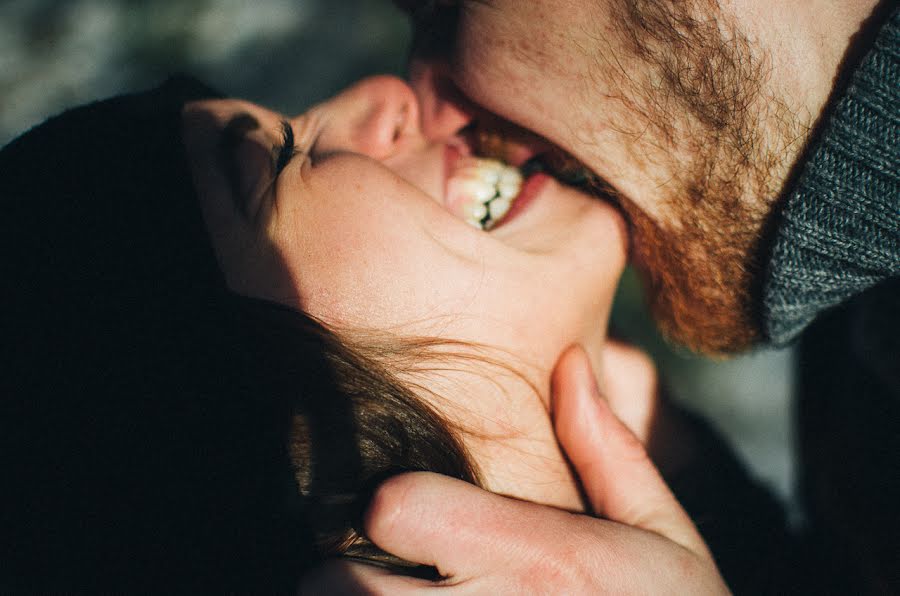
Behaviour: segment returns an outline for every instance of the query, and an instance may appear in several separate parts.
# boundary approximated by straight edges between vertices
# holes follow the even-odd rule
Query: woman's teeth
[[[522,187],[523,177],[519,169],[505,164],[497,160],[471,157],[464,157],[459,160],[454,173],[448,183],[448,204],[455,206],[456,214],[475,227],[484,230],[489,230],[499,222],[507,213]]]

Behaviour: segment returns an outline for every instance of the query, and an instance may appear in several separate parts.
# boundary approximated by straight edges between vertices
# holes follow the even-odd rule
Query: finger
[[[302,578],[297,592],[302,596],[353,596],[387,594],[402,596],[410,596],[424,593],[426,588],[434,584],[411,577],[396,575],[387,570],[376,566],[344,560],[331,560],[321,567],[312,571]]]
[[[537,531],[541,528],[565,528],[569,522],[570,514],[494,494],[462,481],[433,473],[417,472],[392,477],[380,486],[366,512],[364,522],[366,535],[382,549],[409,561],[436,567],[440,574],[456,584],[503,567],[511,555],[510,544],[520,545],[515,554],[519,561],[528,556],[527,545],[533,543],[528,531]]]
[[[595,510],[611,520],[657,533],[697,553],[706,553],[706,547],[691,521],[664,482],[638,439],[613,413],[608,403],[601,397],[587,355],[581,347],[573,346],[562,355],[553,374],[552,410],[557,438],[572,463]]]

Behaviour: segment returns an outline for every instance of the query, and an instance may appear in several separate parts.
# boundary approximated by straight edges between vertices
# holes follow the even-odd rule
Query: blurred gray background
[[[410,32],[404,17],[386,0],[65,0],[2,0],[0,10],[0,144],[65,107],[121,92],[154,86],[172,71],[192,73],[231,95],[245,97],[289,114],[327,97],[359,77],[374,73],[403,74]],[[793,475],[791,415],[788,397],[791,380],[789,351],[761,351],[729,361],[714,362],[671,349],[661,341],[643,309],[636,277],[628,272],[620,289],[614,313],[614,325],[654,355],[675,398],[706,415],[725,433],[757,474],[790,503]]]

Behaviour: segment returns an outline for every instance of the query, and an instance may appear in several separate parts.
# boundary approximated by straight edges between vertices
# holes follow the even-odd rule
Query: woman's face
[[[564,348],[575,341],[597,349],[603,340],[613,294],[627,255],[624,224],[614,209],[539,173],[526,179],[504,220],[487,232],[472,224],[485,211],[474,197],[484,189],[471,178],[491,179],[510,175],[489,162],[473,167],[463,129],[470,119],[459,111],[429,118],[427,137],[422,131],[420,108],[414,93],[402,80],[378,76],[359,82],[330,100],[290,118],[248,102],[228,99],[193,102],[185,110],[185,141],[217,257],[231,287],[238,293],[277,301],[302,310],[340,329],[372,329],[400,335],[459,340],[499,348],[525,363],[547,371]],[[540,388],[546,381],[534,378]]]

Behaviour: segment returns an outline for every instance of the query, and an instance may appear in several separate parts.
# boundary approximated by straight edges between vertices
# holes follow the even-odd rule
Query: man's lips
[[[487,157],[499,159],[516,167],[520,167],[535,156],[542,155],[556,150],[555,145],[541,136],[534,133],[495,115],[487,113],[480,113],[477,119],[477,125],[465,133],[465,137],[475,154]]]

